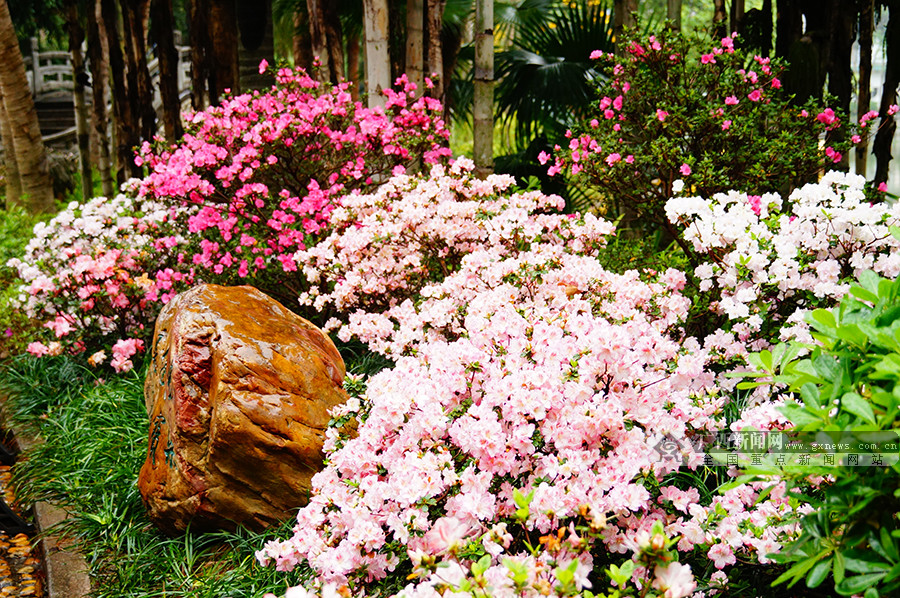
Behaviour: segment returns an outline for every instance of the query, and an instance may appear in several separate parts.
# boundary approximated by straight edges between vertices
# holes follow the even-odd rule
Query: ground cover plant
[[[189,533],[182,537],[168,538],[156,529],[147,518],[135,481],[146,454],[148,420],[143,398],[143,371],[137,370],[102,381],[95,372],[65,356],[35,358],[25,354],[6,366],[0,379],[0,391],[10,396],[4,408],[5,422],[44,439],[35,448],[21,455],[12,476],[18,498],[24,505],[46,500],[66,510],[70,517],[57,528],[89,562],[93,595],[100,597],[127,596],[219,597],[226,596],[257,598],[267,591],[283,592],[286,583],[302,581],[301,571],[290,577],[257,566],[252,552],[278,531],[256,534],[245,531],[211,534]]]

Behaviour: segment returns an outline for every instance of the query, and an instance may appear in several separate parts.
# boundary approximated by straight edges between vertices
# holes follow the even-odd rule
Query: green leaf
[[[880,573],[884,574],[892,566],[882,561],[873,559],[874,555],[866,551],[858,550],[844,552],[846,569],[858,573],[869,574]],[[853,557],[849,556],[851,554],[855,555]]]
[[[780,576],[772,582],[772,586],[778,585],[790,579],[792,581],[788,584],[788,588],[792,586],[804,576],[818,562],[822,555],[820,554],[808,558],[798,563],[786,571]]]
[[[484,554],[478,561],[472,565],[471,569],[473,576],[478,577],[484,574],[491,565],[491,556],[488,554]]]
[[[870,424],[875,425],[875,417],[871,406],[865,399],[855,392],[847,392],[841,398],[841,406],[848,411],[861,418]]]
[[[816,564],[809,572],[806,579],[806,583],[807,587],[812,588],[818,587],[827,577],[832,565],[833,559],[829,558]]]
[[[836,584],[840,584],[844,580],[845,576],[845,560],[843,556],[840,552],[836,552],[834,556],[834,579]]]
[[[845,578],[841,583],[836,585],[836,591],[843,595],[849,596],[861,593],[876,584],[886,575],[886,572],[877,573],[854,576]]]
[[[832,311],[824,309],[817,309],[809,314],[807,318],[813,326],[813,327],[822,332],[825,333],[833,332],[836,326],[836,320]]]

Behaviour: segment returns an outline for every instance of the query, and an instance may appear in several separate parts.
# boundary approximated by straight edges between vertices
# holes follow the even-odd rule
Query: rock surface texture
[[[323,466],[322,446],[331,408],[347,400],[341,384],[346,370],[335,345],[319,329],[252,287],[229,287],[202,285],[177,296],[163,309],[156,323],[151,367],[145,382],[145,398],[150,418],[148,455],[139,476],[139,487],[151,519],[169,534],[191,529],[234,528],[237,523],[257,530],[292,516],[295,509],[306,502],[313,475]]]

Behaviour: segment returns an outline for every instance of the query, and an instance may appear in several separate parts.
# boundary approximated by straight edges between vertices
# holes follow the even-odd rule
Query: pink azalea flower
[[[731,565],[735,564],[736,560],[734,553],[728,544],[718,543],[711,547],[707,553],[707,556],[713,561],[716,568],[721,569],[727,565]]]
[[[686,163],[683,163],[680,168],[680,172],[683,176],[687,176],[691,174],[692,171],[690,166]]]

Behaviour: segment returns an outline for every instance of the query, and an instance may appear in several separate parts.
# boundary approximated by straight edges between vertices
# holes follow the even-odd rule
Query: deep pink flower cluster
[[[140,188],[140,195],[175,205],[189,204],[198,207],[179,222],[185,233],[187,244],[177,246],[171,237],[157,240],[157,249],[184,252],[184,260],[206,276],[225,281],[247,279],[271,268],[280,285],[297,269],[291,255],[304,247],[326,227],[337,197],[358,189],[370,189],[379,181],[418,162],[435,163],[449,155],[448,132],[441,118],[441,104],[425,95],[414,100],[415,87],[404,78],[398,80],[399,91],[386,90],[387,104],[371,110],[352,100],[347,82],[334,87],[318,83],[301,70],[281,69],[277,74],[275,87],[264,93],[256,92],[226,99],[221,105],[193,115],[182,142],[174,147],[144,145],[137,161],[151,169]]]

